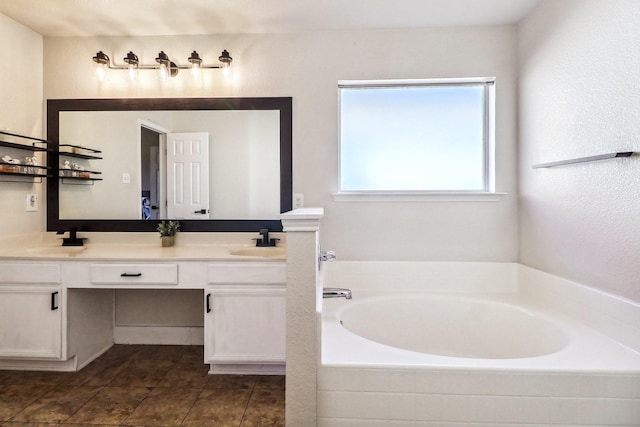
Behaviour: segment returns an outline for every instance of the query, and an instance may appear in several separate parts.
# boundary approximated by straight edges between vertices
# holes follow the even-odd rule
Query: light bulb
[[[162,63],[161,63],[158,69],[158,74],[160,79],[162,80],[166,80],[168,76],[168,70],[166,64]]]
[[[104,81],[106,76],[107,64],[101,63],[97,63],[96,62],[94,71],[96,77],[100,82]]]
[[[135,81],[137,79],[138,71],[137,67],[133,64],[129,64],[127,72],[128,72],[128,76],[131,81]]]
[[[105,80],[106,76],[106,70],[109,66],[110,61],[108,56],[104,52],[100,51],[92,58],[94,63],[94,72],[97,79],[101,82]]]
[[[200,65],[199,63],[192,63],[191,66],[190,71],[191,77],[195,80],[199,78],[201,74],[201,70]]]
[[[231,80],[232,78],[232,71],[230,66],[223,66],[222,69],[223,78],[226,80]]]

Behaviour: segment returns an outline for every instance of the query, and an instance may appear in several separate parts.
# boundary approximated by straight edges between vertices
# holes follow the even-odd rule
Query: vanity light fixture
[[[199,77],[201,69],[222,69],[226,72],[232,63],[232,58],[227,50],[223,50],[221,54],[218,58],[219,63],[214,65],[203,65],[202,60],[197,51],[194,50],[188,58],[189,65],[178,65],[170,59],[164,51],[161,51],[155,59],[156,64],[145,65],[140,63],[137,55],[130,50],[123,60],[126,65],[117,65],[112,63],[108,55],[100,51],[92,58],[96,66],[96,74],[99,80],[104,80],[107,69],[122,70],[127,70],[129,78],[134,81],[137,78],[138,70],[147,70],[152,69],[157,70],[159,77],[164,80],[169,77],[175,77],[181,69],[190,69],[193,77]]]

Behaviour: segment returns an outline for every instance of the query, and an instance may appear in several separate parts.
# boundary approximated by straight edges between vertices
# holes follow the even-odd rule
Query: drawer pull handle
[[[211,312],[211,308],[210,301],[211,294],[209,292],[206,297],[206,312],[209,313]]]
[[[56,302],[56,296],[60,293],[57,291],[51,293],[51,310],[53,311],[58,309],[59,307]]]
[[[142,275],[142,273],[123,273],[119,276],[124,277],[141,277]]]

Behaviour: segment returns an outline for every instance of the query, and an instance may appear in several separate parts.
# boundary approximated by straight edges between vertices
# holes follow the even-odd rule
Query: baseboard
[[[0,370],[12,370],[35,371],[45,371],[68,372],[75,372],[77,369],[77,364],[76,357],[74,356],[66,360],[26,360],[8,359],[4,360],[0,359]]]
[[[225,374],[248,375],[285,375],[286,366],[283,364],[210,364],[209,374]]]
[[[114,344],[144,344],[167,345],[204,345],[204,327],[178,327],[156,326],[116,326],[114,329]]]
[[[79,364],[78,363],[77,369],[78,371],[82,369],[98,358],[110,349],[113,345],[114,344],[110,344],[99,351],[91,357]]]

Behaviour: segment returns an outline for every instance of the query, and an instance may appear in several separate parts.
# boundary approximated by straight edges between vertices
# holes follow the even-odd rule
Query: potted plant
[[[180,227],[180,223],[177,221],[173,221],[163,221],[159,223],[157,230],[160,234],[161,242],[163,247],[169,247],[174,245],[175,241],[175,234],[179,231]]]

